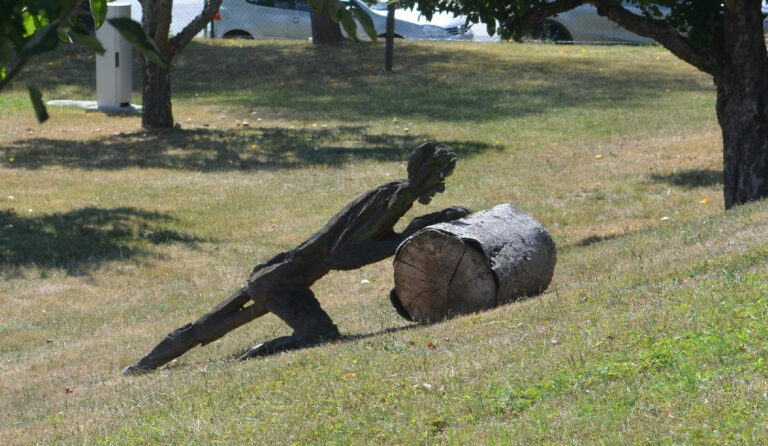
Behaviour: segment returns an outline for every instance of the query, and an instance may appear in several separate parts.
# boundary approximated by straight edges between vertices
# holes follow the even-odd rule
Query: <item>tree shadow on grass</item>
[[[651,174],[651,181],[658,183],[664,183],[689,189],[722,185],[723,183],[723,174],[722,170],[712,169],[693,169],[667,174]]]
[[[648,101],[666,91],[711,91],[712,86],[697,79],[680,77],[679,73],[655,73],[649,77],[648,67],[641,64],[613,70],[603,59],[576,59],[544,54],[539,58],[527,58],[524,63],[512,58],[495,57],[467,45],[448,44],[443,47],[433,43],[408,42],[396,48],[394,72],[383,71],[383,46],[374,49],[368,45],[344,45],[325,47],[270,45],[257,42],[253,45],[240,47],[224,46],[198,41],[175,61],[178,86],[174,91],[181,99],[198,100],[204,93],[208,101],[262,111],[280,118],[295,120],[328,119],[344,120],[352,116],[368,119],[388,118],[394,115],[404,119],[430,119],[476,123],[486,122],[500,116],[537,116],[555,109],[574,108],[615,108]],[[226,79],[226,82],[211,82],[211,79]],[[510,45],[508,50],[513,53],[517,47]],[[208,66],[210,70],[200,70],[199,66]]]
[[[405,133],[399,135],[387,134],[368,134],[365,127],[343,126],[334,128],[313,128],[299,129],[242,127],[228,131],[207,128],[189,129],[175,129],[151,134],[143,132],[109,136],[89,141],[78,141],[42,138],[19,140],[0,148],[7,155],[0,160],[0,165],[10,168],[35,169],[53,165],[85,169],[120,169],[128,167],[144,167],[206,171],[291,169],[320,165],[338,167],[355,160],[398,161],[406,160],[415,147],[425,140],[422,136]],[[479,142],[443,141],[462,158],[498,147]]]
[[[256,110],[273,118],[299,121],[322,119],[346,120],[351,116],[364,119],[399,117],[468,122],[485,122],[496,117],[538,115],[562,108],[612,108],[647,102],[670,91],[712,91],[712,85],[695,76],[686,77],[677,72],[659,72],[649,75],[648,65],[621,66],[614,69],[602,58],[575,58],[544,51],[537,57],[527,57],[522,64],[517,58],[498,57],[468,45],[406,42],[396,48],[394,72],[383,71],[383,45],[349,44],[316,47],[298,42],[255,41],[233,44],[217,40],[195,40],[174,60],[171,79],[174,98],[193,104],[231,105],[245,112]],[[51,60],[48,69],[28,73],[29,81],[50,92],[46,99],[71,99],[72,89],[80,94],[95,88],[93,55],[75,46],[67,46],[43,57],[42,63]],[[140,85],[139,70],[134,70],[134,85]],[[513,53],[523,47],[509,44],[507,50]]]
[[[178,232],[167,227],[174,219],[166,214],[127,207],[108,209],[87,207],[67,212],[36,216],[26,216],[11,210],[0,210],[0,272],[9,271],[15,267],[34,266],[46,269],[65,269],[69,275],[81,275],[105,262],[132,258],[146,254],[148,245],[182,242],[193,246],[200,240],[186,234]]]

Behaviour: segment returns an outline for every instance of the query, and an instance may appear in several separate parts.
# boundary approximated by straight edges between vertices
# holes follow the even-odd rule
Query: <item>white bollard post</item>
[[[103,55],[96,55],[96,72],[97,106],[99,110],[109,112],[130,111],[135,109],[131,106],[132,92],[132,46],[110,23],[106,22],[96,31],[96,36],[106,50]],[[130,3],[108,2],[107,18],[131,18],[131,7]]]

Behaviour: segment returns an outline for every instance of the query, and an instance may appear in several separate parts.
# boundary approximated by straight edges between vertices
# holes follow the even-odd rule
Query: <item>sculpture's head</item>
[[[430,142],[426,142],[417,147],[409,159],[407,168],[409,183],[418,196],[419,203],[424,204],[428,204],[435,195],[445,190],[444,179],[452,174],[457,160],[457,156],[445,146],[435,144]]]

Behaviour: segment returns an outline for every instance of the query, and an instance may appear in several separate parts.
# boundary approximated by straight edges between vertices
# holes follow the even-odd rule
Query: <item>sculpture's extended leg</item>
[[[339,338],[340,333],[327,313],[321,307],[310,288],[303,289],[293,289],[270,293],[266,304],[268,309],[288,324],[294,331],[292,335],[277,338],[258,345],[254,347],[240,357],[240,361],[277,352],[311,346]]]
[[[234,329],[263,315],[268,311],[264,302],[256,302],[252,305],[245,307],[250,299],[244,288],[235,293],[206,314],[193,323],[185,325],[170,333],[149,353],[139,361],[125,368],[122,373],[126,375],[140,374],[149,372],[178,357],[195,346],[207,344],[223,336]]]

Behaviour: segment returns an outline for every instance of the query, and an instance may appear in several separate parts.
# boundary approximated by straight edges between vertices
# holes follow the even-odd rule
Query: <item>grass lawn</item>
[[[713,81],[658,47],[631,47],[397,42],[394,73],[383,73],[383,46],[353,45],[317,49],[305,42],[195,41],[174,64],[174,115],[182,128],[158,133],[141,131],[139,117],[112,117],[65,108],[50,108],[51,121],[37,125],[22,83],[0,94],[0,440],[7,444],[320,444],[759,443],[768,437],[768,230],[768,203],[758,203],[723,212],[720,139],[714,108]],[[424,140],[444,141],[461,157],[445,191],[427,207],[416,205],[406,219],[454,204],[481,210],[509,201],[545,224],[558,244],[558,263],[552,285],[543,295],[489,311],[430,325],[408,324],[389,306],[393,269],[389,260],[354,271],[331,273],[316,284],[313,291],[341,329],[344,341],[243,363],[232,356],[264,340],[288,333],[288,328],[270,314],[148,376],[125,378],[119,370],[142,356],[168,332],[198,317],[241,286],[255,264],[304,240],[358,193],[405,175],[405,159]],[[42,60],[43,71],[25,73],[50,99],[94,99],[93,58],[71,48]]]

